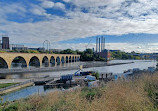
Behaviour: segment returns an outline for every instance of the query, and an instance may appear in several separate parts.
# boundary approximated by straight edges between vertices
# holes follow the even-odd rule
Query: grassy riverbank
[[[42,96],[35,95],[30,97],[26,99],[24,99],[11,103],[9,103],[1,104],[1,110],[8,111],[158,111],[158,73],[152,74],[154,75],[145,74],[141,77],[137,77],[136,79],[132,80],[120,80],[116,82],[110,82],[104,86],[100,88],[88,89],[90,88],[84,88],[69,92],[58,92],[50,93],[46,95],[40,95]]]
[[[0,83],[0,89],[3,88],[17,84],[19,83]]]

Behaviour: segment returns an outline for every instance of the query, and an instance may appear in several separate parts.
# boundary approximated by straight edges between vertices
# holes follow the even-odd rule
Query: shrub
[[[98,81],[99,77],[99,73],[97,72],[93,73],[92,72],[92,76],[95,76]]]
[[[102,92],[101,88],[90,88],[86,87],[82,89],[81,92],[81,96],[87,99],[88,100],[92,101],[92,99],[93,101],[95,97],[98,97],[96,98],[101,97],[102,93]]]
[[[158,105],[156,99],[157,101],[158,95],[158,75],[154,74],[155,75],[145,76],[139,76],[138,78],[130,80],[124,80],[122,79],[114,82],[112,81],[107,83],[105,87],[94,88],[90,88],[86,87],[80,89],[68,91],[60,92],[55,92],[44,95],[40,95],[40,96],[36,95],[32,96],[27,99],[25,99],[19,100],[14,103],[6,104],[4,110],[5,111],[10,111],[8,110],[15,111],[13,110],[24,111],[158,111]]]

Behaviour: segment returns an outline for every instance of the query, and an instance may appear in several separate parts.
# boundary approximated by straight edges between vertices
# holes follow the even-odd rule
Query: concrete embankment
[[[26,87],[31,86],[35,83],[31,81],[27,81],[19,84],[14,85],[4,88],[0,89],[0,95],[5,94],[16,90]]]
[[[64,66],[49,67],[41,68],[29,68],[13,69],[1,69],[0,75],[1,74],[10,74],[25,73],[40,72],[48,72],[52,71],[55,72],[62,71],[71,70],[75,70],[79,69],[79,66],[82,65],[84,69],[85,68],[96,67],[109,66],[116,65],[129,64],[134,62],[119,63],[111,63],[109,64],[105,62],[84,62],[76,65]]]

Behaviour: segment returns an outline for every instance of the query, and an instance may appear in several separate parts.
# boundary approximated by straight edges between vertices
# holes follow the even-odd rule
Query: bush
[[[92,76],[95,76],[98,81],[99,77],[99,73],[97,72],[93,73],[92,72]]]
[[[39,53],[39,51],[35,50],[28,50],[28,53]]]
[[[153,75],[143,76],[139,76],[138,78],[130,80],[125,80],[121,79],[117,81],[113,82],[114,81],[108,82],[105,86],[105,87],[94,88],[90,88],[86,87],[75,90],[67,91],[61,92],[63,91],[57,92],[49,93],[45,95],[39,95],[41,96],[36,95],[32,96],[27,99],[18,100],[14,103],[12,102],[5,105],[4,111],[12,111],[16,110],[21,111],[158,111],[158,106],[157,102],[158,96],[158,73],[157,73]],[[4,107],[3,105],[2,103],[2,107]]]
[[[0,50],[0,53],[5,53],[7,51]]]
[[[101,98],[102,92],[101,88],[90,88],[86,87],[81,90],[82,97],[86,98],[86,99],[91,101],[94,100],[95,97],[99,98],[100,96]]]

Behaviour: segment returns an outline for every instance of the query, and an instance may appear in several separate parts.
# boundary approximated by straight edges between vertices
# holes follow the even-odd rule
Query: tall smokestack
[[[104,49],[104,37],[102,37],[102,52]]]
[[[105,48],[105,36],[104,38],[104,50]]]
[[[104,48],[103,45],[104,40],[102,36],[102,52]]]
[[[103,40],[102,42],[103,38],[102,36],[101,38],[101,53],[102,51],[102,44]]]
[[[98,37],[96,37],[96,54],[98,51]]]
[[[100,37],[99,39],[99,53],[100,51]]]

